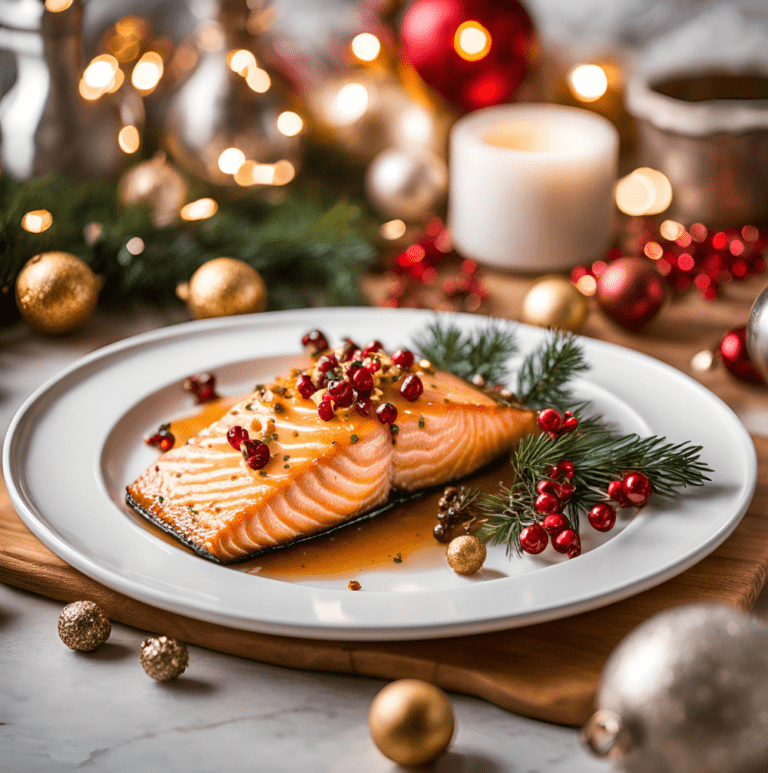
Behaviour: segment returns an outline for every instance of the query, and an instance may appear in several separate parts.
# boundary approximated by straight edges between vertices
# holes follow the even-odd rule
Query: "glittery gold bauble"
[[[391,683],[382,689],[373,700],[369,712],[368,721],[370,733],[375,744],[386,757],[403,766],[412,767],[425,764],[434,760],[446,750],[454,734],[454,717],[451,704],[446,694],[435,685],[416,679],[403,679]]]
[[[186,302],[192,316],[197,319],[244,314],[263,311],[267,304],[267,292],[265,284],[257,271],[242,261],[226,257],[221,257],[206,262],[194,273],[188,283],[184,283],[177,288],[177,295]]]
[[[84,325],[92,315],[97,305],[100,282],[88,265],[73,255],[63,252],[47,252],[35,256],[29,260],[18,275],[16,283],[16,302],[22,316],[31,327],[39,332],[52,335],[58,335],[70,332]]]
[[[431,152],[423,149],[414,151],[392,148],[381,153],[369,165],[365,180],[365,192],[370,202],[384,215],[409,221],[423,220],[430,216],[441,204],[447,192],[448,180],[446,165],[442,158]]]
[[[616,768],[624,773],[751,773],[768,770],[768,626],[757,617],[722,605],[702,604],[679,607],[659,613],[635,628],[613,651],[603,669],[596,699],[597,711],[585,727],[581,738],[589,750],[599,756],[611,756]]]
[[[120,180],[118,190],[118,197],[121,203],[128,207],[146,203],[150,206],[154,225],[159,228],[167,227],[177,220],[181,209],[188,197],[188,186],[183,176],[167,161],[164,153],[158,153],[150,160],[141,162],[127,171]]]
[[[58,630],[61,640],[71,649],[86,652],[94,651],[103,645],[107,640],[111,632],[111,623],[99,606],[90,601],[77,601],[66,606],[62,611],[58,620]]]
[[[159,681],[169,681],[177,678],[186,670],[188,663],[188,650],[184,643],[166,636],[160,636],[147,639],[142,643],[140,659],[145,672],[151,677]]]
[[[566,277],[555,275],[548,275],[537,280],[524,297],[522,309],[522,320],[529,324],[544,327],[550,327],[577,332],[586,320],[589,308],[589,301]]]
[[[479,539],[473,535],[463,535],[453,539],[449,544],[446,554],[446,558],[449,565],[457,574],[466,575],[474,574],[482,567],[487,555],[486,545]]]

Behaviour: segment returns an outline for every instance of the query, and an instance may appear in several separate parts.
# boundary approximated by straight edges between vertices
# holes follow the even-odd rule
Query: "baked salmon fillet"
[[[257,390],[186,443],[165,453],[127,488],[127,503],[203,556],[227,563],[319,534],[380,507],[399,492],[413,492],[462,478],[512,450],[523,436],[537,431],[536,414],[519,405],[507,392],[482,389],[447,372],[433,369],[427,361],[414,362],[412,353],[402,349],[390,357],[380,348],[372,352],[347,345],[334,350],[324,348],[314,353],[312,366],[302,371],[298,369]]]

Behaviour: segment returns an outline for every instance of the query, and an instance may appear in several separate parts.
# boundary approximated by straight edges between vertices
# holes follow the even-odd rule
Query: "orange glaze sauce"
[[[301,543],[274,551],[244,562],[228,565],[233,569],[275,579],[292,580],[346,576],[353,580],[355,574],[363,570],[391,568],[395,572],[400,565],[413,565],[417,561],[420,569],[445,563],[446,544],[437,541],[431,532],[437,523],[438,502],[442,494],[442,489],[375,517]],[[222,416],[243,397],[219,399],[203,405],[197,412],[171,422],[170,432],[175,436],[175,445],[181,445]],[[496,469],[477,474],[464,481],[464,485],[480,488],[488,492],[496,492],[500,483],[512,484],[511,466],[504,465]],[[147,520],[140,519],[143,525],[163,540],[184,550],[191,550]]]

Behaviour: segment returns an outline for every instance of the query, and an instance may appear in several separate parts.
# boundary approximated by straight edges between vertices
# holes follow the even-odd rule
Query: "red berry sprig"
[[[608,486],[607,493],[610,500],[616,502],[620,508],[636,507],[641,508],[646,505],[652,493],[652,486],[647,476],[639,472],[629,472],[621,481],[617,480],[611,481]]]
[[[192,393],[195,397],[198,404],[204,403],[220,398],[215,389],[216,378],[213,374],[205,372],[199,374],[190,376],[185,379],[183,383],[183,389]]]
[[[169,431],[170,427],[170,423],[167,423],[160,426],[157,432],[149,437],[145,438],[145,443],[151,446],[160,448],[160,450],[164,452],[170,450],[175,445],[175,436]]]
[[[565,411],[562,416],[555,408],[546,408],[539,412],[537,418],[537,422],[540,429],[548,434],[550,438],[554,440],[558,436],[574,431],[578,426],[578,419],[573,415],[571,411]]]

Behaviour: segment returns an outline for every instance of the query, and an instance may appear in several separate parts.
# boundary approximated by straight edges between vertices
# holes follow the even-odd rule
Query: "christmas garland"
[[[467,337],[454,326],[437,321],[417,342],[420,353],[438,366],[486,387],[488,394],[498,400],[500,394],[510,403],[518,402],[538,412],[537,420],[541,433],[524,437],[509,459],[514,473],[514,484],[491,495],[475,489],[447,490],[440,507],[435,535],[440,541],[449,541],[458,525],[491,544],[504,544],[509,552],[541,553],[551,539],[554,549],[573,558],[581,553],[579,532],[580,518],[586,515],[591,526],[599,531],[610,531],[616,522],[616,507],[644,507],[652,493],[671,497],[687,486],[703,486],[711,469],[699,459],[702,447],[686,442],[674,444],[659,436],[643,438],[635,434],[621,435],[600,416],[587,416],[589,404],[576,402],[568,387],[575,376],[590,369],[581,347],[573,336],[554,330],[540,347],[526,356],[517,376],[516,395],[493,383],[507,377],[507,357],[516,350],[512,329],[497,322]],[[472,376],[474,367],[486,367]]]
[[[205,220],[179,222],[164,228],[155,227],[148,206],[121,207],[116,183],[82,184],[60,179],[37,179],[19,183],[5,176],[0,178],[0,289],[9,298],[20,270],[32,255],[54,250],[73,253],[104,278],[103,297],[124,300],[141,299],[161,304],[175,299],[176,286],[187,279],[206,261],[221,256],[236,258],[253,266],[267,283],[270,309],[294,308],[315,305],[351,305],[365,303],[357,285],[362,269],[373,261],[377,252],[368,236],[372,224],[363,201],[310,185],[311,194],[300,187],[288,189],[279,205],[244,197],[221,203],[222,191],[213,194],[221,201],[217,213]],[[47,209],[53,216],[52,226],[42,233],[29,233],[20,226],[26,212]],[[143,240],[144,248],[137,256],[127,249],[127,242],[136,236]],[[97,224],[90,232],[96,235],[88,238],[88,224]]]

